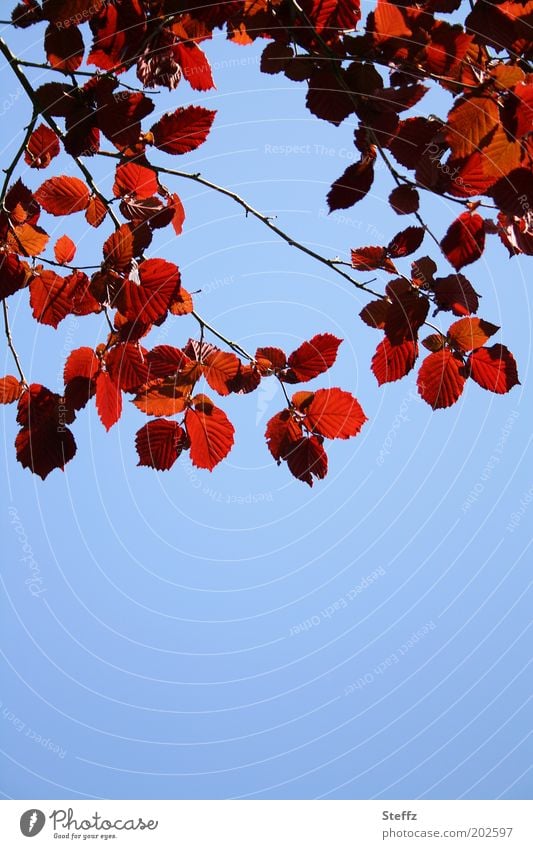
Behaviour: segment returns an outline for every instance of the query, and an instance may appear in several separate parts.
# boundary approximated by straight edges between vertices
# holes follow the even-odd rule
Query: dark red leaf
[[[169,470],[173,465],[184,447],[185,435],[184,431],[176,422],[163,419],[157,419],[147,423],[137,432],[135,441],[139,460],[138,465],[151,467],[160,470]]]
[[[485,223],[483,218],[476,213],[464,212],[450,226],[441,243],[442,250],[453,267],[457,270],[476,261],[483,253],[485,241]]]
[[[150,131],[153,137],[153,142],[156,147],[170,154],[183,154],[196,149],[205,141],[210,131],[216,112],[197,106],[189,106],[187,107],[179,107],[175,112],[164,115],[157,123],[153,125]]]

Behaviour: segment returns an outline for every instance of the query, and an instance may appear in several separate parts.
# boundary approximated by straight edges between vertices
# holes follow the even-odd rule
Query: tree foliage
[[[478,315],[479,295],[462,271],[482,256],[487,238],[499,239],[510,255],[533,253],[533,76],[531,72],[533,4],[530,0],[477,0],[464,11],[461,0],[379,1],[363,21],[358,0],[239,0],[222,4],[162,0],[23,0],[12,11],[12,26],[42,33],[50,80],[34,90],[19,59],[2,39],[0,50],[31,102],[32,118],[16,156],[6,165],[0,212],[0,288],[7,338],[17,373],[0,379],[0,402],[17,404],[17,460],[43,478],[72,459],[77,447],[70,426],[85,405],[93,402],[107,431],[120,419],[125,395],[149,419],[134,437],[140,465],[167,471],[184,451],[197,467],[212,470],[232,449],[235,430],[217,397],[254,392],[265,377],[274,375],[283,387],[287,405],[266,424],[266,443],[272,457],[309,486],[327,474],[326,440],[354,438],[368,420],[358,400],[342,388],[288,391],[289,385],[304,384],[333,368],[341,340],[326,331],[304,341],[290,354],[266,343],[252,354],[200,317],[175,262],[148,255],[155,229],[171,228],[179,237],[186,217],[179,195],[165,185],[172,174],[194,180],[233,199],[275,233],[369,295],[360,318],[380,335],[370,367],[380,385],[403,378],[416,368],[418,393],[435,410],[456,404],[468,379],[492,393],[507,393],[519,380],[512,352],[493,338],[500,329]],[[328,259],[295,240],[232,191],[172,167],[172,157],[188,155],[216,133],[216,113],[202,105],[202,95],[216,85],[207,55],[209,41],[218,30],[241,47],[262,39],[261,71],[282,75],[305,89],[306,106],[316,118],[336,125],[355,124],[353,141],[358,157],[333,183],[326,198],[331,211],[361,203],[372,188],[377,159],[385,164],[392,182],[389,200],[393,212],[412,220],[384,245],[352,246],[350,264]],[[27,288],[32,318],[55,329],[68,315],[106,314],[110,332],[94,350],[85,346],[71,352],[65,364],[63,395],[26,380],[9,328],[8,299]],[[154,326],[189,313],[197,320],[200,335],[178,347],[166,344],[150,348],[149,333]],[[458,212],[443,235],[433,233],[419,212],[421,193],[434,193],[456,204]],[[82,216],[94,233],[94,250],[99,259],[93,269],[76,267],[76,244],[68,233],[70,216]],[[193,102],[153,120],[152,90],[189,86]],[[450,97],[447,116],[403,116],[437,86]],[[92,178],[91,162],[100,155],[116,161],[112,186],[100,189]],[[20,163],[44,173],[40,187],[33,193],[15,173]],[[379,271],[389,278],[383,291],[374,291],[356,276]],[[54,161],[62,149],[71,157],[78,176],[56,173]],[[66,232],[52,245],[47,231],[48,216],[64,218]],[[448,331],[441,330],[429,320],[438,313],[451,313]]]

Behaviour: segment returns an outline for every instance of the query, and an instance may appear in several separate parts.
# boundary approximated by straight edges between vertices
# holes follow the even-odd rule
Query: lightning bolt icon
[[[28,829],[29,833],[31,833],[37,821],[37,812],[33,811],[30,817],[29,821],[29,825]]]

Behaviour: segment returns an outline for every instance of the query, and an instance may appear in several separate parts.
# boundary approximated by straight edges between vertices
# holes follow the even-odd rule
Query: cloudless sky
[[[12,798],[529,798],[531,793],[529,581],[533,488],[530,449],[532,386],[528,258],[510,258],[496,237],[490,237],[483,257],[465,273],[482,296],[480,316],[503,327],[496,339],[512,348],[522,384],[503,397],[485,392],[470,381],[459,404],[435,413],[416,395],[415,373],[380,390],[368,366],[380,336],[357,318],[366,298],[341,278],[288,245],[226,198],[189,181],[169,177],[167,186],[181,195],[187,215],[183,236],[160,230],[150,251],[177,263],[200,314],[249,350],[264,344],[291,350],[315,333],[330,332],[344,339],[336,366],[311,386],[341,386],[357,395],[369,419],[358,438],[329,444],[330,474],[311,489],[274,463],[264,443],[265,422],[284,405],[273,378],[252,395],[219,400],[237,428],[235,448],[214,473],[193,469],[186,455],[166,474],[138,467],[133,434],[147,419],[128,402],[120,422],[106,435],[92,403],[73,425],[79,453],[69,465],[43,482],[15,462],[15,409],[3,408],[6,477],[1,515],[4,558],[1,593],[0,792]],[[350,118],[339,129],[315,118],[305,108],[305,85],[259,73],[260,42],[248,48],[227,44],[220,33],[205,47],[214,67],[217,91],[196,94],[183,80],[175,93],[154,94],[154,122],[161,113],[192,102],[218,110],[209,141],[187,157],[159,154],[158,163],[194,172],[233,189],[298,239],[329,257],[349,258],[350,247],[383,243],[415,220],[393,214],[387,202],[392,180],[382,168],[367,200],[341,213],[327,215],[326,192],[355,157]],[[14,337],[28,376],[60,392],[62,364],[71,348],[99,343],[107,335],[102,317],[66,318],[55,331],[30,319],[27,290],[10,299]],[[2,65],[2,162],[7,166],[31,113],[10,69]],[[77,241],[79,264],[98,264],[107,223],[98,232],[86,226],[82,215],[55,218],[42,214],[52,240],[66,232]],[[462,208],[435,195],[423,198],[423,213],[440,238]],[[193,319],[183,316],[155,329],[148,341],[181,345],[198,330]],[[42,61],[42,30],[5,33],[20,57]],[[22,167],[18,173],[33,190],[52,174],[77,172],[63,156],[44,173]],[[112,161],[97,157],[87,162],[109,196],[112,182]],[[418,254],[431,253],[443,275],[451,271],[428,236]],[[445,114],[449,95],[438,95],[419,106]],[[29,75],[36,87],[46,78],[38,69]],[[1,373],[14,371],[6,349]],[[38,578],[39,595],[32,596],[27,581]]]

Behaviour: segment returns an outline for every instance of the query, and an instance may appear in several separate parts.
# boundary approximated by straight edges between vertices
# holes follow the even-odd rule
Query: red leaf
[[[416,340],[419,328],[424,324],[429,310],[429,301],[426,297],[419,295],[417,290],[411,288],[404,292],[400,291],[395,293],[391,286],[389,293],[392,302],[387,312],[385,323],[385,333],[392,345],[396,345],[407,339]]]
[[[459,316],[469,315],[476,312],[479,306],[479,301],[478,296],[471,284],[462,274],[453,274],[446,277],[437,279],[430,285],[434,293],[437,306],[439,310],[450,311]]]
[[[379,385],[399,380],[409,373],[413,368],[418,355],[418,347],[417,342],[411,339],[407,339],[399,344],[392,345],[388,338],[386,337],[378,346],[375,354],[373,358],[371,367]]]
[[[470,370],[470,376],[483,388],[498,394],[508,393],[513,386],[519,384],[516,362],[511,352],[504,346],[500,344],[496,344],[488,348],[479,348],[470,354],[467,365]]]
[[[184,446],[185,432],[176,422],[163,419],[158,419],[149,422],[138,431],[135,438],[137,452],[139,457],[138,466],[148,466],[160,470],[169,470],[180,454]]]
[[[286,409],[271,418],[267,424],[265,435],[269,451],[279,464],[281,460],[286,458],[295,445],[302,437],[302,427],[300,423],[295,420],[290,410]]]
[[[43,425],[36,428],[21,428],[15,440],[16,456],[23,467],[28,468],[44,480],[50,472],[57,468],[62,469],[74,456],[76,452],[76,444],[72,433],[69,428],[65,427],[61,430],[54,426]]]
[[[216,349],[207,354],[203,359],[203,373],[210,387],[219,394],[223,396],[228,395],[231,391],[231,383],[238,373],[240,365],[240,360],[233,354]]]
[[[462,360],[457,358],[450,350],[445,349],[430,354],[424,361],[419,371],[417,382],[419,394],[434,409],[446,408],[454,404],[461,395],[466,378],[464,366]]]
[[[94,0],[44,0],[43,4],[43,14],[46,19],[65,28],[69,31],[75,23],[86,22],[99,12],[101,11],[103,4]]]
[[[285,378],[288,382],[307,382],[328,370],[336,360],[338,348],[342,341],[331,334],[326,333],[316,335],[310,340],[305,342],[288,357],[288,364],[290,371]],[[292,379],[287,380],[288,376]]]
[[[441,249],[453,267],[457,270],[476,261],[483,253],[485,241],[485,223],[483,218],[476,213],[464,212],[450,226],[441,243]]]
[[[193,408],[188,409],[185,416],[185,426],[190,443],[190,455],[192,463],[197,467],[212,470],[230,451],[234,441],[234,430],[233,426],[223,411],[215,406],[204,396],[197,396]]]
[[[294,444],[285,459],[290,470],[294,477],[305,482],[312,487],[313,485],[313,476],[318,479],[322,479],[326,476],[328,468],[328,459],[321,443],[315,436],[302,438]]]
[[[0,404],[8,404],[18,400],[23,390],[23,388],[18,378],[10,375],[0,378]]]
[[[419,195],[416,189],[407,185],[403,185],[396,188],[392,191],[389,197],[389,202],[394,211],[399,215],[409,214],[417,211],[419,207]]]
[[[26,263],[21,262],[18,257],[13,253],[0,253],[0,298],[5,299],[10,295],[23,288],[31,278],[30,272]]]
[[[394,137],[389,143],[388,147],[393,155],[400,164],[410,169],[416,169],[424,153],[429,153],[430,143],[440,128],[440,122],[432,121],[422,117],[415,117],[401,121]]]
[[[60,147],[59,140],[56,134],[44,124],[40,124],[33,132],[29,138],[25,153],[25,161],[30,167],[40,169],[46,168],[50,163],[52,159],[60,153]]]
[[[465,317],[452,324],[448,331],[448,336],[456,349],[462,352],[467,352],[477,348],[481,348],[489,338],[499,330],[497,326],[478,318],[473,318]]]
[[[337,388],[331,389],[321,389],[314,393],[311,401],[305,408],[306,419],[312,430],[324,437],[345,439],[357,435],[367,419],[358,401],[349,393]]]
[[[71,352],[65,364],[64,371],[64,382],[68,383],[76,378],[80,377],[88,379],[92,379],[96,376],[100,369],[100,362],[91,347],[81,347]]]
[[[147,382],[149,371],[145,350],[133,343],[122,343],[111,348],[106,355],[106,368],[113,381],[122,391],[129,392],[136,390]]]
[[[129,162],[123,165],[118,166],[116,170],[113,190],[115,197],[122,197],[130,195],[138,199],[145,199],[157,194],[159,187],[156,173],[150,168],[145,167],[135,162]]]
[[[58,324],[69,314],[84,315],[100,311],[101,307],[88,291],[89,283],[88,278],[81,272],[74,272],[66,277],[62,277],[50,270],[43,270],[33,277],[30,284],[30,302],[33,312],[33,316],[38,322],[57,328]]]
[[[180,273],[178,267],[174,264],[161,259],[149,259],[141,263],[138,268],[140,285],[130,280],[126,280],[119,295],[120,311],[125,317],[133,321],[138,321],[146,323],[153,323],[165,315],[179,291],[180,285]]]
[[[182,43],[177,44],[175,48],[176,57],[185,78],[194,90],[205,91],[216,87],[214,83],[209,62],[204,52],[193,42]]]
[[[411,254],[419,248],[423,241],[425,233],[424,228],[412,226],[398,233],[391,241],[387,249],[390,256],[394,258],[400,258]]]
[[[58,239],[54,247],[54,254],[57,262],[61,264],[70,264],[74,258],[76,251],[76,244],[66,235],[64,235]]]
[[[228,385],[231,392],[237,394],[247,394],[257,389],[261,381],[261,375],[259,369],[254,365],[244,365],[240,363],[238,372]]]
[[[96,196],[91,196],[85,213],[85,217],[88,223],[95,228],[99,227],[105,218],[107,213],[107,209],[104,203]]]
[[[84,44],[81,32],[77,26],[66,27],[57,27],[50,23],[46,30],[44,40],[44,45],[48,61],[51,67],[69,73],[77,70],[83,62]]]
[[[112,379],[109,373],[100,371],[96,379],[96,405],[98,413],[104,427],[108,430],[119,420],[122,410],[122,394],[120,389]]]
[[[57,328],[58,325],[72,310],[70,277],[62,277],[51,270],[47,269],[32,278],[30,285],[30,301],[33,317],[40,323]]]
[[[314,69],[310,77],[306,104],[308,109],[316,116],[333,124],[338,125],[349,115],[355,111],[356,107],[354,100],[345,89],[335,73],[328,68]],[[340,68],[338,72],[344,76]]]
[[[379,269],[383,269],[389,273],[397,273],[397,270],[392,261],[387,255],[387,249],[383,247],[372,246],[352,249],[351,254],[352,267],[360,271],[370,271]]]
[[[370,327],[376,329],[384,329],[388,311],[391,305],[389,301],[383,298],[372,301],[360,312],[360,318]]]
[[[266,370],[271,372],[272,370],[279,369],[285,369],[287,362],[287,356],[283,350],[275,347],[261,347],[256,350],[255,359],[260,363],[262,371]]]
[[[86,209],[90,200],[89,190],[83,181],[75,177],[66,176],[52,177],[43,183],[35,193],[35,198],[47,212],[57,216],[66,215]]]
[[[65,426],[74,419],[74,414],[67,409],[63,398],[57,394],[38,384],[31,384],[28,390],[21,395],[18,403],[17,422],[22,426],[15,440],[17,459],[22,465],[38,475],[44,480],[51,471],[56,468],[64,469],[65,464],[76,454],[76,444],[71,431]]]
[[[206,140],[212,125],[216,112],[197,106],[189,106],[187,107],[179,107],[175,112],[164,115],[150,130],[156,147],[170,154],[183,154],[194,150]]]
[[[147,355],[147,361],[150,373],[150,378],[156,377],[166,377],[174,374],[186,365],[190,364],[189,358],[185,355],[181,349],[168,345],[161,345],[153,348]]]
[[[371,187],[374,179],[374,162],[375,156],[365,156],[360,161],[349,166],[341,177],[334,182],[328,194],[327,199],[330,211],[347,208],[359,201],[367,194]]]
[[[181,200],[177,194],[170,194],[167,198],[167,205],[173,209],[174,213],[172,220],[172,225],[176,235],[180,235],[182,232],[185,219],[185,211]]]

